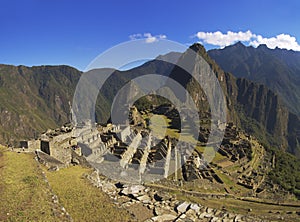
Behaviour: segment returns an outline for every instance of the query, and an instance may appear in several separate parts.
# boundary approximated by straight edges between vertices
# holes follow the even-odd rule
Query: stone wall
[[[32,140],[28,141],[28,151],[33,152],[36,150],[40,150],[41,142],[40,140]]]
[[[64,163],[69,164],[67,163],[71,163],[72,157],[72,148],[66,144],[60,144],[56,142],[52,141],[50,143],[50,155]]]

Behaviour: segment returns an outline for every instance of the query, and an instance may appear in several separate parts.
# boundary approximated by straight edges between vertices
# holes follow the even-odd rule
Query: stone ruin
[[[84,155],[87,159],[88,158],[92,159],[97,157],[105,152],[107,148],[115,142],[114,138],[111,134],[119,128],[111,124],[104,126],[96,127],[89,124],[83,124],[75,129],[70,125],[66,125],[62,127],[55,130],[49,130],[42,134],[39,139],[26,141],[21,141],[20,144],[21,148],[25,151],[33,152],[37,151],[41,151],[50,156],[67,165],[72,163],[73,156],[80,156]]]
[[[72,126],[65,125],[55,130],[49,130],[41,135],[39,139],[26,141],[21,141],[20,146],[27,151],[33,152],[39,150],[60,161],[67,164],[71,162],[71,156],[72,151],[76,152],[80,155],[81,154],[80,147],[78,147],[76,139],[73,135]]]
[[[164,139],[155,138],[145,126],[145,122],[141,120],[141,116],[133,113],[139,112],[133,107],[131,113],[131,122],[133,125],[126,126],[109,124],[101,126],[93,126],[89,121],[77,125],[75,130],[71,125],[67,125],[55,130],[49,130],[41,135],[39,139],[21,142],[21,147],[30,151],[40,150],[66,165],[73,163],[78,164],[84,162],[81,157],[83,157],[95,167],[100,167],[104,169],[111,170],[112,164],[119,163],[116,172],[131,171],[135,176],[135,182],[146,178],[150,180],[157,178],[171,178],[175,181],[207,180],[213,183],[223,184],[222,180],[214,170],[212,166],[203,162],[202,155],[199,151],[193,149],[191,144],[166,136]],[[258,172],[252,169],[247,163],[251,160],[252,148],[248,139],[241,139],[235,126],[231,123],[226,125],[224,138],[218,152],[226,159],[220,160],[232,164],[238,164],[241,168],[237,179],[237,184],[253,190],[261,191],[261,185],[264,178],[262,172]],[[177,114],[172,106],[161,106],[155,110],[158,113],[167,112],[169,116],[176,118]],[[210,132],[208,128],[200,127],[199,142],[203,144],[207,143]],[[214,146],[214,144],[207,144],[207,146]]]

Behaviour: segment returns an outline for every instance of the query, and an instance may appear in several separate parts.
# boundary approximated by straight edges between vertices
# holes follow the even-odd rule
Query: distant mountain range
[[[270,49],[265,45],[261,45],[256,48],[251,46],[247,47],[239,42],[234,45],[226,47],[223,49],[217,49],[208,51],[209,56],[216,61],[219,66],[225,71],[231,73],[237,77],[241,78],[245,78],[265,85],[279,95],[282,99],[284,103],[289,109],[292,112],[300,116],[300,52],[295,52],[295,51],[276,48],[274,49]]]
[[[300,69],[299,54],[283,50],[271,50],[262,46],[256,49],[238,44],[219,50],[212,50],[207,53],[203,46],[196,44],[190,47],[197,55],[193,58],[188,58],[192,71],[198,76],[200,71],[198,67],[202,57],[215,72],[225,95],[228,112],[227,119],[258,138],[264,143],[290,152],[300,158],[300,123],[298,115],[300,108],[297,85],[300,76],[296,70]],[[0,65],[0,143],[11,143],[18,140],[33,137],[37,135],[48,128],[54,128],[70,121],[70,109],[69,104],[72,100],[75,89],[82,72],[67,66],[48,66],[32,67]],[[172,64],[157,60],[153,60],[133,69],[125,71],[114,71],[100,92],[96,106],[96,120],[101,123],[110,120],[109,111],[115,95],[130,79],[151,73],[169,76],[181,83],[186,87],[198,106],[200,111],[207,111],[208,107],[203,100],[206,94],[199,95],[201,88],[190,75]],[[179,59],[178,63],[188,61],[185,54],[172,53],[164,56],[174,59]],[[104,70],[94,70],[91,72],[100,72]]]

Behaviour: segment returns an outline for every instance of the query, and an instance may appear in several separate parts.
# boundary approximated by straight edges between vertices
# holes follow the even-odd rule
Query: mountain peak
[[[240,41],[237,42],[231,45],[225,47],[221,49],[213,49],[209,51],[215,51],[222,50],[220,51],[227,50],[235,50],[233,51],[238,50],[244,50],[248,48],[252,48],[252,46],[247,46],[245,45]]]
[[[210,60],[210,59],[205,48],[202,44],[198,43],[195,43],[188,48],[192,50],[195,52],[195,53],[201,56],[207,60],[207,61]]]
[[[235,47],[240,47],[245,48],[246,46],[240,41],[237,42],[231,46]]]
[[[162,55],[157,56],[156,59],[159,60],[170,62],[176,64],[179,58],[181,57],[182,53],[178,52],[169,52],[169,53]]]
[[[204,46],[199,43],[195,43],[189,47],[191,49],[197,53],[200,52],[201,53],[206,52],[206,51],[204,47]]]
[[[266,44],[261,44],[256,48],[259,49],[269,49]]]
[[[295,52],[277,48],[273,49],[269,48],[266,44],[260,44],[257,48],[251,47],[237,48],[242,46],[241,42],[234,45],[227,47],[221,50],[214,50],[209,51],[209,55],[220,65],[223,70],[232,73],[238,77],[248,78],[251,80],[264,84],[283,97],[283,100],[290,110],[300,116],[300,110],[299,99],[300,91],[297,86],[299,85],[300,78],[299,74],[300,70],[300,53],[295,53]]]

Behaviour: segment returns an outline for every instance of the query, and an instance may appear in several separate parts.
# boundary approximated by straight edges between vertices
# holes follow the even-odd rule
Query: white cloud
[[[139,34],[134,34],[129,36],[130,39],[133,40],[141,39],[145,39],[145,42],[148,43],[152,43],[162,39],[166,39],[168,37],[165,35],[161,35],[163,34],[153,36],[151,33],[146,33],[142,34],[138,33]]]
[[[250,41],[253,36],[252,32],[251,31],[243,32],[237,32],[237,33],[229,31],[225,34],[224,34],[219,31],[215,32],[199,32],[196,34],[196,38],[197,36],[199,40],[203,40],[203,42],[209,44],[218,46],[223,47],[228,46],[238,41]]]
[[[245,32],[235,32],[229,31],[224,34],[219,31],[215,32],[199,32],[195,35],[201,42],[221,47],[222,48],[233,44],[239,41],[241,41],[249,45],[256,47],[261,44],[266,44],[268,48],[272,48],[273,49],[277,47],[284,49],[291,49],[296,51],[300,51],[300,45],[297,43],[296,38],[287,34],[280,34],[274,37],[267,38],[260,35],[254,34],[249,30]]]
[[[128,37],[132,40],[135,40],[141,38],[142,38],[142,34],[133,34]]]
[[[277,47],[282,49],[286,49],[290,50],[291,49],[295,51],[300,51],[300,45],[297,43],[296,38],[287,34],[280,34],[275,37],[267,38],[265,38],[260,35],[259,34],[255,40],[250,42],[249,44],[255,47],[256,47],[261,44],[266,44],[268,48],[269,48],[273,49]]]

